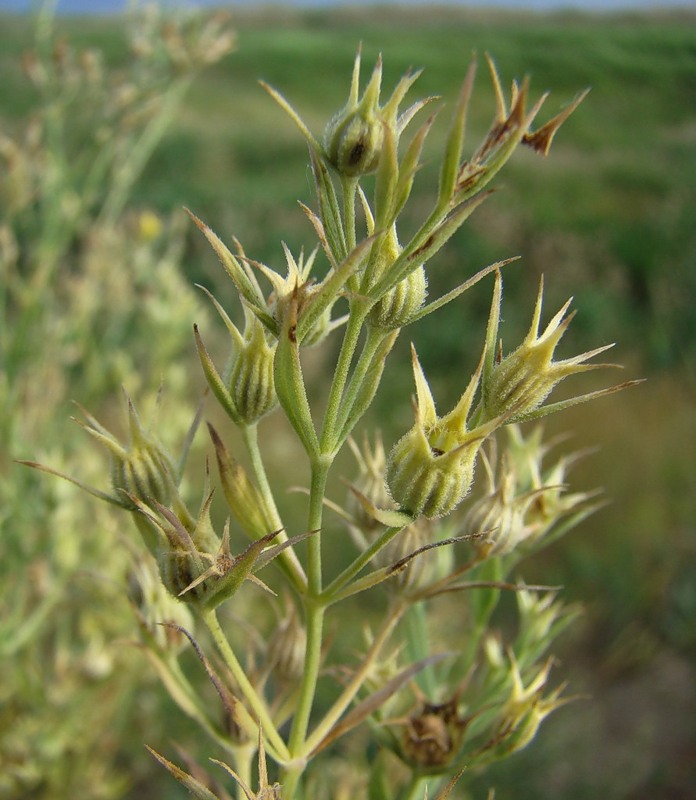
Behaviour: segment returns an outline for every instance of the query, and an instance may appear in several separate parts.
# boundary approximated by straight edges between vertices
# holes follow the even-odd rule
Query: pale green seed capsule
[[[122,458],[114,458],[112,469],[112,485],[117,495],[122,498],[124,492],[135,497],[150,506],[153,500],[168,506],[171,499],[172,477],[175,473],[173,462],[162,446],[150,439],[141,438]]]
[[[393,448],[389,457],[387,469],[387,482],[392,498],[403,509],[414,516],[424,516],[431,519],[443,516],[451,512],[467,496],[473,481],[475,462],[481,441],[477,440],[448,452],[435,451],[430,445],[422,429],[415,425]]]
[[[421,265],[398,284],[376,303],[370,314],[370,322],[376,327],[388,330],[400,328],[407,324],[424,303],[427,292],[427,281],[424,267]]]
[[[278,402],[274,382],[274,370],[273,366],[275,347],[268,344],[261,324],[256,321],[251,336],[240,350],[233,366],[230,381],[230,394],[241,419],[248,424],[252,424],[274,409]]]

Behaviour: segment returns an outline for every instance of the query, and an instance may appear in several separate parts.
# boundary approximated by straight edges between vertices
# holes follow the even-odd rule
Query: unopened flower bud
[[[371,311],[369,319],[375,327],[391,330],[402,327],[407,324],[424,303],[427,292],[427,282],[424,267],[421,265],[400,282],[377,302]]]
[[[359,465],[359,473],[352,483],[352,487],[357,490],[374,506],[378,508],[394,508],[385,483],[386,457],[381,434],[375,435],[374,446],[371,446],[366,435],[362,449],[350,438],[349,443]],[[347,496],[346,507],[352,517],[359,532],[370,540],[374,534],[383,529],[383,525],[357,500],[354,492],[350,491]]]
[[[496,419],[468,430],[467,419],[480,377],[480,369],[475,373],[454,409],[442,418],[437,416],[431,392],[414,350],[412,355],[417,394],[416,424],[393,448],[387,463],[387,483],[393,499],[404,510],[413,515],[434,518],[448,514],[462,501],[471,487],[477,455],[485,438],[502,423]]]
[[[112,455],[111,481],[115,494],[122,499],[131,495],[147,505],[157,502],[167,505],[171,502],[173,491],[173,477],[176,473],[173,460],[159,440],[143,428],[132,402],[127,397],[130,435],[130,442],[125,447],[104,430],[87,429],[94,435],[107,445]]]
[[[461,502],[468,492],[473,481],[475,462],[481,441],[477,440],[447,452],[432,447],[424,430],[416,425],[394,446],[389,457],[387,472],[387,481],[391,495],[401,508],[416,516],[422,515],[431,519],[448,514]]]
[[[490,742],[482,750],[486,758],[500,758],[522,749],[533,739],[541,723],[552,711],[568,702],[567,698],[559,698],[564,687],[557,688],[544,698],[543,693],[550,669],[550,661],[542,668],[526,688],[515,659],[511,655],[511,668],[512,688],[510,696],[504,705],[499,723]]]
[[[408,558],[421,548],[433,541],[433,535],[432,524],[426,519],[419,519],[408,526],[385,547],[379,553],[375,559],[375,563],[379,566],[387,567]],[[429,568],[432,559],[437,557],[437,552],[432,550],[420,554],[410,559],[406,568],[400,572],[387,584],[388,588],[393,588],[399,591],[405,591],[417,589],[425,585],[431,572]]]
[[[511,552],[532,534],[533,528],[527,524],[525,517],[528,508],[533,499],[532,495],[526,494],[518,495],[517,488],[516,474],[508,463],[504,461],[497,487],[491,475],[489,492],[472,504],[466,515],[464,523],[464,533],[472,536],[485,532],[486,537],[475,544],[481,556],[504,555]]]
[[[274,384],[273,366],[275,347],[268,344],[264,327],[254,315],[248,313],[244,341],[239,346],[231,371],[229,390],[241,420],[248,424],[254,423],[273,409],[278,402]]]
[[[555,349],[571,321],[573,315],[565,317],[570,301],[565,304],[549,323],[543,333],[539,335],[542,306],[543,280],[541,281],[530,330],[521,345],[504,358],[500,353],[493,354],[499,319],[499,309],[501,293],[501,281],[498,273],[491,312],[487,345],[489,368],[485,370],[482,385],[482,399],[486,420],[506,415],[508,422],[522,421],[531,415],[541,416],[536,412],[559,382],[570,375],[607,366],[607,364],[585,364],[584,362],[612,346],[604,346],[577,356],[559,361],[553,359]],[[604,390],[556,405],[568,405],[607,393],[612,390]],[[547,412],[554,409],[547,407]]]
[[[325,132],[325,148],[327,159],[340,174],[349,177],[356,177],[376,171],[379,160],[384,136],[382,121],[371,111],[358,108],[354,110],[342,112],[331,120]]]
[[[123,457],[114,457],[112,469],[112,486],[117,493],[125,492],[148,503],[154,500],[165,505],[169,503],[171,494],[171,477],[174,473],[174,467],[167,453],[155,439],[143,439],[123,453]]]
[[[324,150],[327,161],[343,176],[355,178],[374,171],[378,164],[384,139],[383,121],[380,113],[379,100],[381,86],[382,68],[381,59],[377,62],[370,81],[361,99],[357,100],[360,62],[359,55],[356,59],[348,104],[328,123],[324,136]]]

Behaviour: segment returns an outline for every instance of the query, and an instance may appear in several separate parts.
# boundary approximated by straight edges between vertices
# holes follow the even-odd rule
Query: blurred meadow
[[[428,273],[432,295],[441,294],[484,265],[519,253],[524,261],[507,267],[504,340],[525,333],[540,275],[544,274],[549,312],[573,294],[578,314],[568,337],[573,354],[598,343],[618,342],[610,360],[625,364],[625,378],[648,377],[641,386],[549,419],[544,427],[553,434],[573,431],[569,446],[596,447],[573,471],[574,488],[603,487],[607,505],[527,566],[526,580],[565,587],[566,600],[582,604],[583,616],[563,637],[559,672],[582,698],[552,716],[531,747],[467,785],[472,797],[485,798],[488,785],[496,786],[496,800],[539,798],[626,800],[692,797],[696,778],[696,414],[696,11],[603,15],[515,13],[457,9],[347,9],[302,11],[280,8],[235,13],[236,49],[196,75],[175,112],[98,242],[90,241],[89,226],[109,215],[109,197],[94,201],[65,242],[47,236],[17,209],[18,162],[6,141],[21,141],[31,155],[32,120],[42,100],[21,55],[35,46],[35,26],[27,17],[0,16],[0,180],[3,223],[17,219],[15,241],[0,239],[2,274],[3,438],[0,447],[2,598],[0,602],[0,797],[18,798],[184,797],[141,745],[177,741],[196,751],[183,717],[161,691],[138,647],[127,647],[133,625],[128,603],[116,597],[104,562],[113,558],[127,573],[125,536],[90,497],[12,463],[13,459],[37,459],[88,479],[95,473],[80,430],[69,421],[75,399],[108,424],[118,416],[120,383],[140,397],[155,395],[162,379],[166,426],[178,434],[189,420],[175,405],[185,399],[192,414],[204,384],[190,332],[193,321],[220,331],[192,284],[201,283],[229,302],[233,295],[222,268],[180,209],[187,206],[227,241],[237,235],[250,258],[281,264],[281,239],[294,251],[315,246],[313,232],[295,201],[313,202],[305,144],[295,128],[258,84],[258,78],[281,90],[317,134],[344,99],[354,52],[361,42],[364,65],[383,53],[388,90],[408,67],[424,70],[413,93],[443,95],[443,124],[474,50],[480,61],[470,124],[473,142],[488,123],[492,89],[481,55],[491,53],[504,80],[530,76],[534,90],[551,92],[544,109],[549,118],[587,86],[591,92],[559,134],[548,159],[519,152],[490,198]],[[490,294],[479,287],[416,327],[420,357],[442,407],[457,399],[447,376],[459,369],[467,377],[478,359]],[[103,71],[118,74],[130,67],[126,33],[120,18],[57,18],[55,40],[103,51]],[[410,422],[412,384],[406,335],[399,341],[374,412],[388,442]],[[93,120],[67,119],[74,139],[63,144],[63,188],[94,136]],[[63,248],[50,279],[14,280],[32,267],[21,250],[38,242]],[[291,457],[279,429],[274,468],[282,471]],[[422,185],[437,186],[437,164],[426,156]],[[75,744],[87,725],[96,759]],[[40,308],[18,307],[41,283]],[[27,158],[26,169],[50,170],[57,163]],[[69,707],[85,710],[66,730]],[[65,93],[85,91],[66,76]],[[110,629],[103,629],[104,608],[110,609]],[[59,221],[71,196],[60,197]]]

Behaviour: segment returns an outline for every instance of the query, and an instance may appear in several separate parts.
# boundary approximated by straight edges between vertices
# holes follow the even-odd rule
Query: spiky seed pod
[[[487,357],[481,385],[485,420],[505,415],[509,423],[540,416],[555,409],[553,405],[540,408],[553,389],[565,378],[574,374],[614,365],[583,363],[613,346],[607,345],[564,360],[554,361],[555,349],[572,320],[573,314],[565,316],[571,301],[567,301],[549,323],[540,336],[539,331],[542,309],[543,279],[540,284],[531,326],[522,344],[510,354],[504,357],[496,344],[502,286],[498,272],[488,327],[487,342]],[[614,391],[619,387],[614,387],[560,403],[555,406],[563,407]]]
[[[418,713],[409,717],[401,739],[402,754],[407,762],[417,767],[419,771],[428,774],[439,774],[445,771],[459,753],[468,720],[459,717],[456,698],[441,704],[424,703]]]
[[[414,349],[412,353],[413,367],[417,393],[416,422],[412,429],[394,445],[388,460],[386,479],[392,498],[404,510],[414,516],[424,516],[431,519],[449,514],[470,491],[478,452],[486,437],[503,422],[498,418],[468,430],[467,419],[480,379],[480,366],[454,409],[442,418],[437,416],[431,392]]]

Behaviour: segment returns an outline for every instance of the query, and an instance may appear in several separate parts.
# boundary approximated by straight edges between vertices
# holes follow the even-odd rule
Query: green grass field
[[[512,255],[522,254],[525,268],[509,267],[504,335],[514,342],[528,323],[539,274],[545,275],[549,313],[573,293],[578,314],[568,337],[570,354],[603,342],[619,342],[612,360],[626,364],[626,378],[649,377],[647,384],[548,421],[549,431],[575,430],[578,442],[602,448],[574,472],[579,488],[604,487],[611,504],[528,568],[527,580],[566,585],[568,599],[586,604],[584,619],[566,639],[562,665],[577,692],[593,696],[556,715],[541,732],[538,743],[474,786],[476,798],[497,783],[496,800],[565,797],[569,800],[687,798],[696,778],[693,765],[696,664],[696,538],[693,477],[696,460],[696,223],[696,12],[611,16],[508,14],[476,11],[379,9],[300,12],[280,10],[237,15],[238,50],[206,73],[193,88],[180,115],[152,159],[136,191],[136,204],[162,210],[188,206],[228,241],[237,235],[251,257],[279,265],[281,239],[295,249],[314,246],[312,232],[295,200],[312,201],[305,146],[296,129],[256,82],[260,77],[283,92],[317,134],[345,96],[355,47],[361,42],[365,72],[382,52],[388,91],[407,67],[424,70],[413,94],[441,93],[443,107],[433,137],[438,141],[473,51],[480,62],[471,123],[471,147],[488,124],[493,93],[481,54],[491,53],[504,80],[530,76],[533,94],[551,91],[544,110],[549,118],[587,86],[592,92],[559,134],[547,161],[528,151],[513,159],[492,197],[428,273],[433,296],[455,286],[460,274]],[[445,379],[459,363],[467,376],[481,347],[474,338],[488,309],[488,289],[475,290],[440,314],[438,325],[416,330],[421,357],[445,408]],[[26,20],[0,16],[0,127],[13,132],[36,101],[18,68],[18,55],[32,44],[31,26]],[[77,45],[99,45],[115,69],[127,56],[118,20],[60,19],[57,26]],[[187,241],[188,275],[229,299],[233,296],[214,257],[192,229]],[[398,402],[409,420],[410,373],[393,372],[378,403],[388,409]],[[437,163],[426,159],[421,185],[436,187]],[[407,353],[408,334],[398,346]]]

